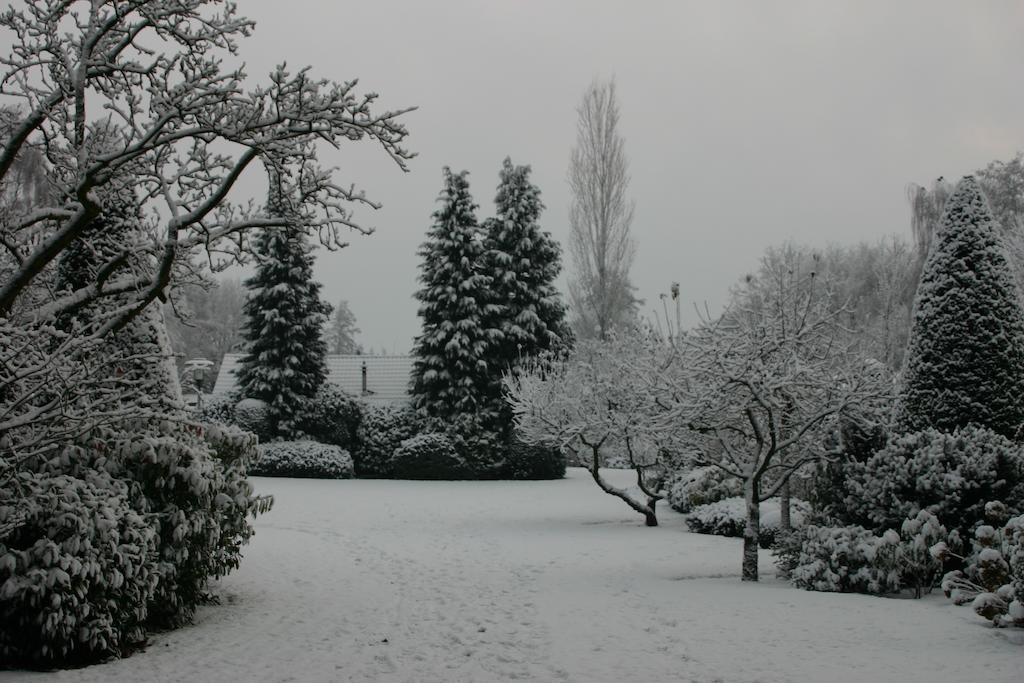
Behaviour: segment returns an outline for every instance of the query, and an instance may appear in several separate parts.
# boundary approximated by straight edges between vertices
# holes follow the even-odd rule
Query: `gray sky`
[[[244,0],[240,11],[258,22],[255,35],[241,46],[251,79],[262,79],[273,64],[312,65],[315,75],[341,81],[359,77],[361,89],[379,92],[382,108],[420,107],[406,117],[409,147],[419,153],[405,175],[368,142],[323,155],[327,164],[340,166],[339,181],[359,184],[385,208],[358,214],[378,232],[337,253],[320,252],[316,271],[328,300],[348,299],[362,330],[361,343],[378,351],[406,352],[419,328],[416,309],[417,248],[430,224],[444,165],[467,170],[481,219],[493,213],[493,195],[502,158],[530,165],[547,207],[541,223],[564,245],[568,237],[567,162],[575,139],[576,105],[593,78],[616,76],[636,209],[633,232],[639,248],[632,278],[650,308],[672,281],[680,281],[684,300],[723,305],[730,284],[754,268],[764,247],[791,239],[814,245],[874,240],[889,234],[909,235],[905,184],[957,177],[1024,148],[1024,2],[853,1],[843,2],[721,2],[556,0],[377,0],[360,3],[313,0]]]

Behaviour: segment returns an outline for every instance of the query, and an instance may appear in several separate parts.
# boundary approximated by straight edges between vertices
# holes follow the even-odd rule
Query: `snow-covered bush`
[[[196,420],[205,423],[214,423],[228,425],[236,424],[235,411],[235,406],[238,402],[238,398],[230,394],[216,394],[203,398],[196,414]]]
[[[392,463],[394,476],[400,479],[429,480],[450,480],[467,478],[472,472],[447,436],[439,433],[429,433],[415,436],[402,442],[394,454]]]
[[[944,526],[968,535],[973,527],[983,521],[986,501],[1001,500],[1008,502],[1011,513],[1023,512],[1019,508],[1024,502],[1024,456],[1019,446],[1008,439],[987,429],[971,426],[947,434],[932,428],[899,437],[864,463],[850,463],[848,468],[846,505],[849,515],[862,524],[878,531],[888,528],[897,528],[903,521],[923,509],[936,515]]]
[[[352,478],[354,471],[352,456],[345,450],[337,446],[305,440],[297,441],[272,442],[258,445],[259,456],[248,471],[252,474],[258,476],[335,479]]]
[[[834,527],[807,525],[782,539],[775,552],[779,567],[797,587],[818,591],[884,594],[897,592],[902,588],[912,589],[916,598],[931,590],[937,582],[942,564],[930,550],[936,543],[945,541],[947,533],[933,514],[922,511],[902,523],[900,533],[890,529],[879,536],[857,525]]]
[[[357,432],[362,416],[361,404],[356,399],[333,385],[324,382],[317,391],[315,396],[308,401],[304,413],[298,416],[299,429],[313,440],[323,443],[335,445],[351,452],[356,449]]]
[[[428,419],[424,432],[443,433],[455,449],[466,469],[462,477],[478,479],[496,479],[502,476],[505,466],[505,458],[508,453],[506,433],[496,428],[496,420],[491,416],[467,413],[462,413],[445,420],[437,419]]]
[[[503,477],[515,480],[535,480],[560,479],[564,477],[566,472],[566,455],[555,446],[544,444],[527,444],[513,437],[512,441],[506,447],[505,453]]]
[[[686,523],[691,532],[733,537],[742,537],[747,523],[747,514],[745,500],[741,497],[732,497],[692,508],[686,519]],[[774,545],[780,530],[781,511],[779,505],[779,500],[775,498],[761,503],[760,532],[759,544],[764,548],[769,548]],[[810,509],[804,501],[791,499],[791,523],[794,528],[801,526]]]
[[[964,562],[964,569],[949,572],[942,579],[942,591],[958,605],[970,603],[975,612],[998,626],[1024,626],[1024,531],[1024,515],[1007,519],[1005,506],[998,502],[991,502],[986,508],[989,522],[998,523],[995,527],[988,524],[976,528],[972,543],[973,549],[966,558],[957,554],[958,542],[954,539],[949,543],[937,543],[931,548],[932,555],[941,562],[952,556]]]
[[[250,398],[243,398],[234,407],[234,424],[257,435],[261,442],[268,441],[272,438],[273,434],[270,422],[270,413],[268,404],[260,399]]]
[[[668,503],[675,511],[686,514],[690,512],[696,507],[719,501],[727,498],[742,495],[742,485],[740,481],[726,475],[719,467],[707,466],[677,473],[670,478],[666,486]]]
[[[876,594],[894,593],[900,588],[900,573],[887,562],[877,560],[878,553],[894,555],[900,538],[892,531],[884,537],[879,537],[860,526],[830,527],[808,525],[787,537],[776,550],[779,565],[795,586],[808,590],[836,592],[852,592]]]
[[[363,477],[390,477],[393,473],[392,460],[394,453],[403,441],[412,437],[421,431],[421,422],[415,411],[408,407],[396,408],[384,406],[365,406],[363,413],[363,417],[357,429],[357,449],[354,453],[356,475]]]
[[[88,470],[83,478],[44,472],[19,472],[12,486],[0,488],[0,663],[43,665],[86,662],[120,654],[144,641],[147,607],[157,586],[157,534],[150,521],[131,507],[129,486],[100,470]]]

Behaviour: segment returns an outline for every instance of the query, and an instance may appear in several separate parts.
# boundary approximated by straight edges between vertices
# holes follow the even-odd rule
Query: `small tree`
[[[260,399],[268,404],[269,429],[276,435],[291,439],[299,437],[299,424],[306,404],[315,394],[327,375],[325,360],[326,347],[320,332],[332,309],[319,298],[320,284],[312,280],[313,257],[302,226],[294,224],[285,229],[265,229],[257,239],[256,250],[259,260],[256,273],[244,283],[251,293],[243,306],[246,317],[244,336],[247,342],[247,352],[239,362],[237,373],[242,394],[246,397]],[[290,210],[278,187],[274,187],[273,180],[267,211],[272,215],[287,215]]]
[[[203,358],[212,361],[213,365],[204,377],[204,390],[211,391],[224,355],[237,348],[243,341],[245,290],[239,279],[225,279],[197,285],[189,286],[180,291],[175,299],[164,308],[171,344],[181,363],[190,359]]]
[[[925,264],[915,301],[904,375],[897,408],[897,429],[907,433],[933,427],[946,432],[970,425],[986,427],[1012,439],[1024,421],[1024,315],[1002,241],[995,230],[993,218],[976,180],[968,175],[958,185],[948,201],[940,229]]]
[[[753,278],[736,293],[730,309],[720,318],[706,322],[680,340],[679,371],[669,377],[671,388],[661,400],[690,428],[695,465],[714,465],[742,482],[748,517],[743,536],[742,579],[749,582],[758,580],[758,548],[760,537],[760,503],[785,490],[791,476],[805,465],[831,456],[827,437],[836,427],[836,418],[884,390],[885,383],[880,381],[881,363],[866,364],[844,344],[845,332],[840,324],[843,309],[833,310],[827,296],[820,295],[817,271],[804,272],[783,266],[775,272],[769,269],[766,288]]]
[[[586,468],[597,485],[605,492],[622,500],[633,510],[643,515],[647,526],[657,526],[656,504],[663,497],[659,487],[665,473],[665,457],[679,440],[679,431],[686,427],[655,402],[656,391],[667,388],[659,376],[673,361],[673,349],[648,333],[612,334],[608,341],[580,340],[565,360],[531,362],[523,372],[506,375],[508,398],[514,413],[519,436],[528,443],[553,445],[567,452],[570,463]],[[634,470],[640,495],[614,486],[602,475],[601,468],[617,463]]]
[[[362,353],[362,347],[354,340],[361,330],[356,326],[356,319],[346,300],[342,300],[334,307],[334,312],[324,331],[324,338],[328,354],[357,354]]]
[[[443,171],[444,186],[439,198],[441,206],[433,215],[434,223],[419,250],[421,289],[414,295],[420,302],[419,315],[422,320],[422,331],[415,341],[412,395],[415,406],[426,417],[452,422],[459,416],[472,414],[493,418],[497,407],[487,401],[491,374],[501,371],[488,365],[488,352],[500,339],[499,332],[484,327],[489,297],[490,278],[481,271],[484,249],[465,170],[454,175],[446,166]]]

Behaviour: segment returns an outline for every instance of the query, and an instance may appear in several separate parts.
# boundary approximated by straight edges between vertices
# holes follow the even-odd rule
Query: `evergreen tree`
[[[965,176],[947,202],[942,222],[926,261],[917,292],[902,387],[897,408],[897,428],[907,433],[932,427],[948,432],[969,425],[983,426],[1011,438],[1024,421],[1024,319],[1011,269],[991,212],[974,176]]]
[[[566,308],[554,283],[561,270],[560,247],[548,232],[541,230],[538,221],[544,206],[540,199],[540,189],[529,182],[530,166],[514,166],[507,157],[503,163],[496,197],[497,217],[485,222],[486,270],[493,280],[489,290],[496,310],[492,325],[502,332],[501,342],[491,355],[502,368],[512,367],[521,359],[566,345],[571,334],[566,321]]]
[[[349,355],[362,353],[362,347],[354,340],[361,330],[356,326],[356,319],[349,306],[347,300],[341,300],[334,309],[334,313],[324,331],[324,338],[328,353]]]
[[[304,230],[296,223],[285,229],[266,229],[258,235],[254,248],[260,259],[255,274],[243,284],[251,291],[244,306],[245,320],[243,335],[247,342],[247,351],[237,370],[239,385],[245,397],[260,399],[268,404],[269,430],[276,435],[291,439],[298,436],[298,424],[305,403],[313,397],[327,376],[325,361],[326,347],[321,332],[332,308],[320,299],[320,284],[312,280],[313,255]],[[286,217],[290,208],[273,181],[267,209],[273,215]]]
[[[415,406],[425,416],[450,423],[465,415],[475,415],[487,421],[494,410],[487,399],[492,373],[501,372],[487,362],[489,350],[498,339],[497,331],[484,327],[488,311],[488,289],[492,280],[481,271],[484,248],[465,171],[454,175],[447,167],[443,169],[444,187],[439,197],[442,206],[433,214],[434,223],[418,252],[422,260],[419,280],[423,287],[414,295],[420,303],[418,313],[422,320],[422,333],[414,342],[413,394]]]

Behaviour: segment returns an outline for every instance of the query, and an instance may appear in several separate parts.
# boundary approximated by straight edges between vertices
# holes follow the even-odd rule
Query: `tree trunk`
[[[791,519],[791,497],[790,480],[787,478],[780,491],[780,530],[784,532],[788,532],[792,530]]]
[[[759,499],[759,482],[753,477],[744,483],[744,490],[747,513],[747,519],[743,537],[742,581],[758,581],[758,551],[760,522]]]
[[[649,527],[654,527],[658,526],[658,523],[656,515],[656,505],[658,498],[647,497],[647,507],[650,509],[645,513],[645,525]]]

